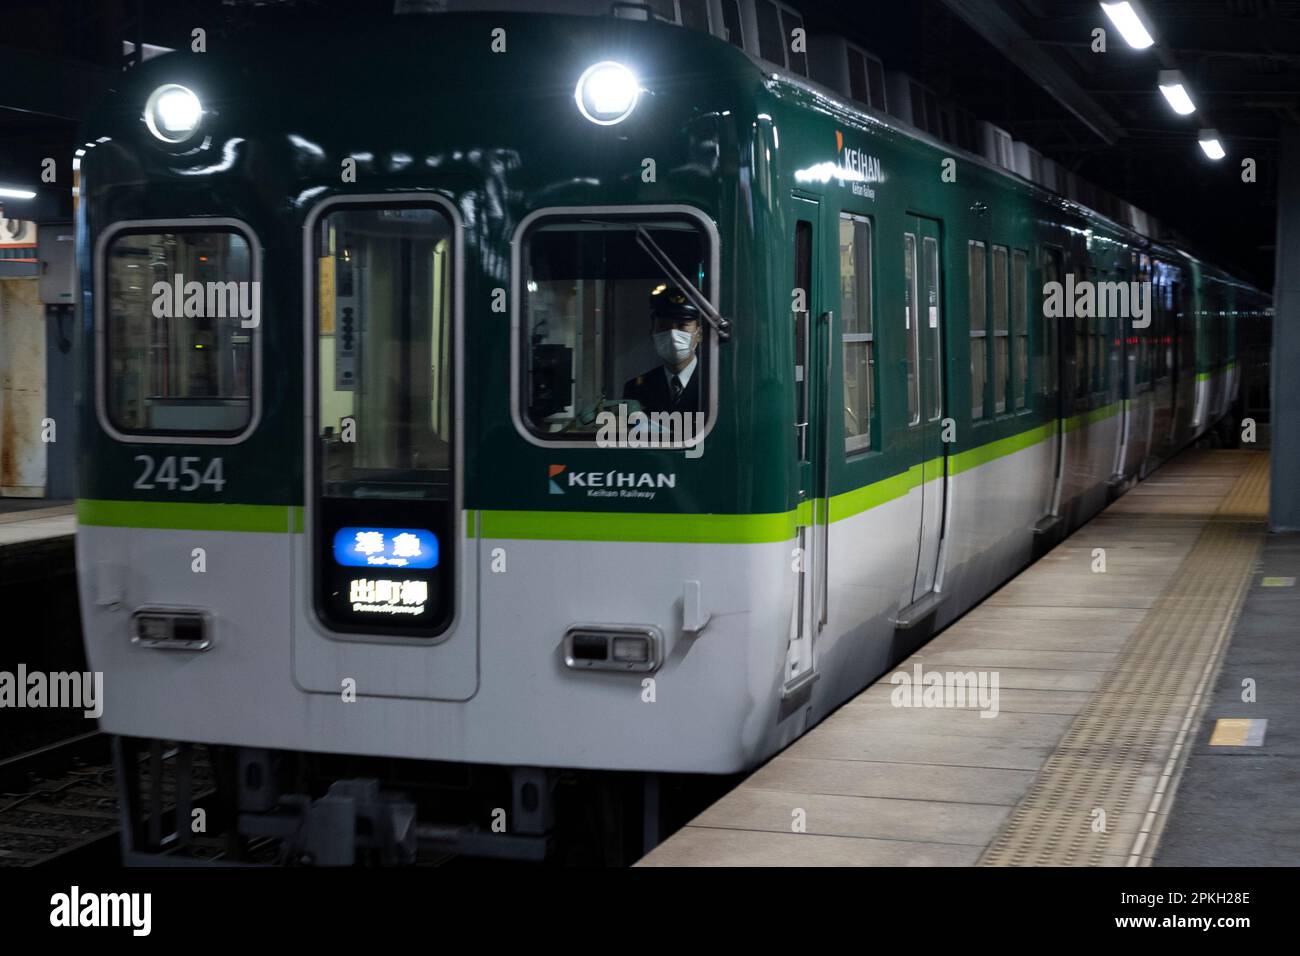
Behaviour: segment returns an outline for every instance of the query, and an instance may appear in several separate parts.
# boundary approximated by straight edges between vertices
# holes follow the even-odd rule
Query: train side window
[[[1028,308],[1028,283],[1027,252],[1020,250],[1012,250],[1012,333],[1014,344],[1013,364],[1014,372],[1014,404],[1017,411],[1027,406],[1029,385],[1027,312]]]
[[[941,331],[938,242],[933,238],[926,236],[922,242],[922,287],[921,308],[918,313],[918,328],[924,330],[928,345],[929,356],[926,360],[931,371],[926,377],[927,411],[927,421],[938,421],[942,415],[943,397],[942,383],[943,368],[941,352]]]
[[[872,420],[875,408],[875,358],[873,321],[872,228],[869,219],[844,212],[839,221],[840,298],[842,357],[844,380],[844,428],[845,454],[851,454],[872,448]]]
[[[1075,334],[1075,398],[1085,398],[1091,390],[1091,336],[1089,330],[1092,319],[1077,317],[1072,320]],[[1092,280],[1092,268],[1085,266],[1084,275],[1085,279]]]
[[[106,427],[125,436],[193,436],[201,440],[234,441],[255,424],[257,400],[257,342],[260,335],[260,290],[258,252],[251,236],[235,226],[144,224],[111,230],[103,246],[99,290],[104,348],[100,369],[100,399]]]
[[[971,407],[971,416],[974,421],[984,417],[987,368],[987,328],[986,249],[982,242],[970,241],[968,245],[968,273],[970,341]]]
[[[713,333],[691,297],[677,285],[679,277],[709,296],[715,250],[699,221],[680,212],[608,215],[547,215],[526,226],[520,248],[520,324],[516,346],[521,350],[518,416],[534,437],[551,442],[597,442],[612,422],[627,421],[629,447],[650,447],[687,440],[704,430],[711,407]],[[677,270],[669,276],[639,241],[639,226]],[[643,429],[635,412],[648,416]]]
[[[1036,304],[1041,300],[1035,299],[1035,309],[1042,317],[1041,332],[1039,390],[1045,396],[1049,396],[1059,388],[1057,357],[1057,320],[1050,317]],[[1049,283],[1060,283],[1062,279],[1062,253],[1058,248],[1042,247],[1042,266],[1044,287]]]
[[[1094,314],[1091,324],[1093,333],[1092,340],[1093,367],[1095,374],[1093,390],[1097,392],[1105,391],[1110,387],[1111,379],[1106,344],[1111,325],[1118,324],[1117,335],[1122,335],[1124,328],[1123,319],[1118,322],[1111,316],[1102,316]],[[1118,274],[1117,281],[1126,282],[1126,277],[1122,272]],[[1118,349],[1115,356],[1118,358]]]
[[[904,301],[905,305],[904,316],[906,347],[907,386],[909,424],[914,425],[920,423],[920,403],[918,365],[920,313],[918,304],[916,239],[912,233],[906,233],[904,237]]]
[[[795,371],[793,382],[795,388],[796,420],[799,436],[799,456],[801,461],[809,460],[811,446],[808,440],[808,430],[810,426],[810,389],[809,368],[812,348],[809,310],[812,285],[813,226],[810,221],[801,219],[796,222],[794,255],[794,289],[802,296],[802,309],[796,308],[793,313]]]
[[[992,249],[992,312],[994,339],[994,367],[993,390],[995,415],[1007,411],[1007,395],[1010,387],[1009,368],[1008,291],[1008,251],[1005,247],[994,245]]]

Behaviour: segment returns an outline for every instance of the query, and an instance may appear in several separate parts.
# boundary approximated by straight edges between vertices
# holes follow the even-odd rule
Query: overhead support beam
[[[1044,49],[1015,17],[994,0],[941,0],[947,7],[971,28],[1001,52],[1106,144],[1114,145],[1122,135],[1122,126],[1077,83],[1075,79]]]
[[[5,74],[14,79],[7,83],[0,95],[0,106],[22,112],[80,122],[84,114],[108,94],[122,76],[119,72],[84,62],[59,58],[0,45],[0,62],[5,63]]]

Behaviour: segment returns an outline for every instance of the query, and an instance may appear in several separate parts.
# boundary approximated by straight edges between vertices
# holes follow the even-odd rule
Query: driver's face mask
[[[666,364],[677,364],[685,361],[694,353],[694,334],[691,332],[674,329],[669,331],[657,332],[653,334],[654,346],[661,360]]]

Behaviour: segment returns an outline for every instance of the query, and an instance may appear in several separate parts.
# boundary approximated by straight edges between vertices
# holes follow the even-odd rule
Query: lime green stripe
[[[912,489],[921,484],[922,465],[913,465],[906,471],[874,483],[831,497],[831,520],[840,520],[860,513],[905,495]]]
[[[78,499],[76,503],[77,520],[80,524],[117,527],[138,527],[171,529],[287,533],[291,528],[296,532],[301,532],[303,524],[302,508],[297,506],[274,505],[220,504],[183,502],[125,501]]]
[[[1066,433],[1082,428],[1087,427],[1112,416],[1119,412],[1121,408],[1121,402],[1114,402],[1107,405],[1072,417],[1066,420],[1065,429]]]
[[[465,512],[466,537],[532,540],[563,540],[749,544],[788,541],[797,527],[822,518],[827,500],[805,501],[788,512],[757,514],[684,514],[486,510]],[[302,534],[305,514],[301,506],[115,501],[78,499],[76,512],[80,523],[100,526],[283,533],[289,529]],[[936,458],[872,484],[830,497],[829,520],[842,520],[903,496],[921,484],[923,475],[939,477],[944,459]],[[1025,449],[1053,435],[1054,422],[959,453],[950,459],[950,474],[957,474]],[[1116,413],[1119,402],[1068,419],[1066,430],[1080,429]]]
[[[506,511],[481,511],[482,538],[502,538],[532,540],[579,540],[702,543],[760,543],[789,540],[794,534],[796,511],[749,515],[713,514],[664,514],[642,513]]]
[[[1219,374],[1226,373],[1232,370],[1236,363],[1230,362],[1219,368],[1206,372],[1197,373],[1196,378],[1197,382],[1208,380]]]
[[[1029,447],[1047,439],[1055,434],[1056,422],[1045,425],[956,454],[951,459],[951,474],[958,474]]]

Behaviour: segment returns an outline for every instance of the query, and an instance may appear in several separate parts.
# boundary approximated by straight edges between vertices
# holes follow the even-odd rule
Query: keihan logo
[[[564,494],[564,490],[555,480],[556,477],[565,471],[566,466],[553,464],[549,466],[549,490],[552,495],[560,495]]]

